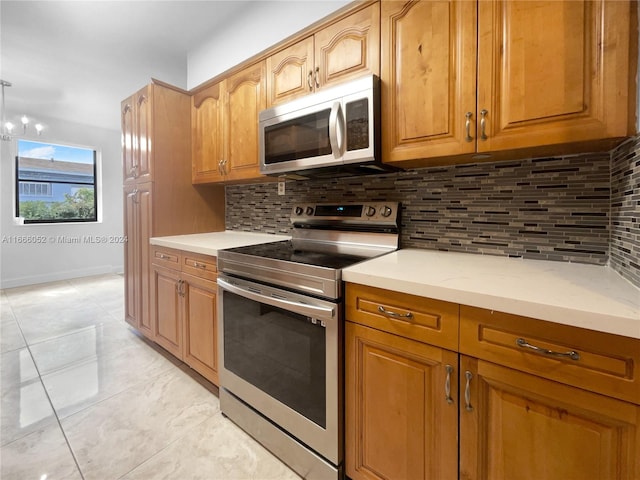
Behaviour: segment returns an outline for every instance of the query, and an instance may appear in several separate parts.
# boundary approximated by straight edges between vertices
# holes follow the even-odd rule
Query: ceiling
[[[2,0],[0,4],[0,78],[13,84],[5,90],[6,110],[13,114],[64,120],[115,130],[120,130],[120,101],[149,82],[153,77],[183,88],[187,88],[187,54],[212,36],[217,27],[240,17],[243,10],[251,7],[252,1],[190,0],[124,1],[22,1]]]

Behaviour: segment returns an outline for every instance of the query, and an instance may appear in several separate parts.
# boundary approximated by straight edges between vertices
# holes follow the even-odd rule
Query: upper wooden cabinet
[[[467,140],[475,136],[476,64],[476,2],[461,1],[382,2],[381,21],[382,48],[381,53],[382,134],[383,160],[389,162],[436,156],[443,156],[475,152],[475,142]]]
[[[224,130],[222,126],[224,97],[224,80],[222,82],[212,85],[201,91],[191,97],[192,139],[192,180],[193,184],[222,181],[223,176],[221,167],[224,156]]]
[[[379,75],[380,7],[376,2],[318,31],[314,35],[276,53],[267,58],[267,86],[268,90],[267,101],[269,107],[346,80],[370,73]]]
[[[266,107],[266,92],[265,87],[264,62],[260,62],[198,92],[192,96],[192,180],[194,184],[219,182],[232,183],[241,181],[265,179],[259,172],[258,143],[258,113]]]
[[[579,150],[589,142],[620,138],[630,134],[628,98],[634,89],[629,84],[630,64],[629,48],[631,9],[628,1],[490,1],[472,2],[451,0],[440,2],[381,2],[381,59],[383,134],[383,158],[386,163],[488,152],[513,151],[534,152],[541,147],[567,145]]]
[[[141,183],[153,180],[152,174],[151,149],[152,125],[151,86],[147,85],[121,103],[122,151],[124,173],[123,171],[124,184]]]

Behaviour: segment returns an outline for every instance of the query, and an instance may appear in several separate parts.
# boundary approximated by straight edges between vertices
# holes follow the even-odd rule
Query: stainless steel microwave
[[[306,177],[341,176],[383,172],[390,169],[379,161],[379,79],[374,74],[356,80],[347,82],[263,111],[259,115],[259,137],[260,173],[267,175],[283,176],[294,174]]]

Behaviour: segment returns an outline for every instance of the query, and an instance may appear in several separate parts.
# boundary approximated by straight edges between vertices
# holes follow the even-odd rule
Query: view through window
[[[97,222],[96,153],[94,149],[23,140],[18,140],[18,155],[16,159],[16,215],[24,218],[24,223]]]

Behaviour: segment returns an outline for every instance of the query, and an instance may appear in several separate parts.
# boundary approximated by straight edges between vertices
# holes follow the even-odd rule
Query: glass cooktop
[[[269,243],[225,249],[225,251],[251,256],[271,259],[301,264],[317,266],[339,270],[347,267],[366,259],[368,257],[361,256],[324,252],[302,250],[294,248],[291,241],[278,241]]]

